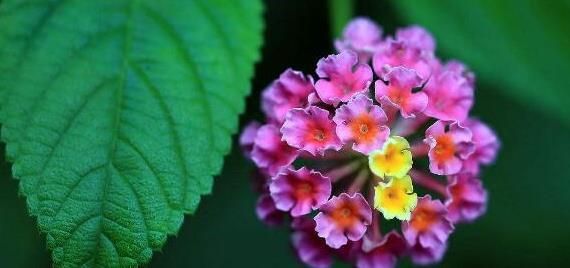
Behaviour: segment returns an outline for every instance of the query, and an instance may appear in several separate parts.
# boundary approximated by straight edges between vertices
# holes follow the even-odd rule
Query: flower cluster
[[[397,30],[394,36],[383,36],[381,28],[369,19],[357,18],[350,22],[340,39],[335,42],[337,53],[318,60],[315,78],[289,68],[263,92],[262,107],[267,118],[265,124],[251,122],[243,131],[240,141],[243,151],[257,166],[256,183],[260,195],[256,211],[260,219],[271,225],[283,224],[289,218],[292,231],[292,243],[300,260],[311,267],[329,267],[335,257],[362,267],[394,267],[399,257],[409,256],[415,264],[432,264],[442,259],[447,247],[447,240],[458,223],[473,221],[485,212],[487,196],[480,179],[480,167],[494,162],[500,143],[493,131],[483,123],[469,115],[474,99],[474,76],[462,63],[455,61],[443,62],[435,56],[435,42],[433,37],[421,27],[413,26]],[[391,230],[381,226],[384,221],[399,221],[402,227]],[[419,197],[414,190],[419,187],[429,194]]]

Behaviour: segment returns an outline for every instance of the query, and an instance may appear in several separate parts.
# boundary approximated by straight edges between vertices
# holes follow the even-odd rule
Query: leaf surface
[[[8,1],[0,4],[0,82],[2,138],[6,143],[7,156],[13,163],[13,175],[20,180],[20,188],[27,201],[30,213],[37,218],[40,230],[46,233],[48,246],[52,251],[54,263],[59,266],[133,266],[149,262],[153,251],[161,248],[169,234],[176,234],[183,220],[184,213],[193,213],[199,204],[200,196],[211,192],[213,176],[220,171],[224,156],[231,147],[231,136],[237,128],[238,116],[244,109],[244,97],[248,95],[253,68],[261,42],[261,5],[259,1],[209,0],[99,0],[95,1],[73,0]]]

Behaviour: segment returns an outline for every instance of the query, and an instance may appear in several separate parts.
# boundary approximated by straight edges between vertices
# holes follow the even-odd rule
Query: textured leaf
[[[568,14],[570,14],[570,1],[549,1],[547,5],[543,1],[521,0],[512,0],[496,1],[492,0],[474,1],[456,1],[450,0],[432,1],[395,0],[393,2],[403,16],[411,22],[424,25],[436,35],[439,46],[448,54],[465,61],[475,69],[478,76],[487,82],[497,85],[499,89],[523,102],[527,105],[535,106],[555,115],[566,123],[570,123],[570,110],[567,106],[570,98],[570,79],[566,78],[570,68],[570,35],[568,31]]]
[[[160,249],[168,235],[178,232],[184,213],[194,213],[202,195],[211,192],[212,176],[220,171],[224,155],[230,150],[230,136],[237,129],[237,115],[244,109],[244,96],[249,92],[249,82],[261,41],[261,6],[259,1],[239,0],[166,0],[162,1],[144,0],[61,0],[13,1],[7,0],[0,7],[0,78],[2,137],[7,144],[7,156],[13,163],[13,175],[20,180],[21,191],[26,197],[30,213],[37,217],[40,230],[47,234],[47,242],[57,266],[132,266],[148,262],[154,250]]]

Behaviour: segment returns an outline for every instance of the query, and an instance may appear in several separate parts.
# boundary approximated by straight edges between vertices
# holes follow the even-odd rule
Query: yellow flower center
[[[411,168],[413,162],[409,144],[406,139],[396,136],[391,136],[380,150],[373,151],[369,156],[369,166],[372,172],[377,176],[384,178],[387,176],[401,177],[407,174],[407,173]]]
[[[411,215],[412,210],[416,207],[417,201],[417,195],[413,191],[412,182],[410,176],[407,175],[399,178],[395,177],[393,178],[387,183],[381,183],[375,187],[374,207],[382,213],[386,219],[396,218],[402,220],[409,220]]]

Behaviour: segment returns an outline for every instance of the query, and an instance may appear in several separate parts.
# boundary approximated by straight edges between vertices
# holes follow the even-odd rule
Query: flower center
[[[369,114],[363,114],[353,119],[349,126],[356,143],[365,143],[372,142],[378,133],[378,129],[375,126],[374,121]]]
[[[411,225],[420,232],[428,229],[433,225],[437,218],[437,215],[432,211],[426,208],[419,208],[415,211],[413,216],[411,220]]]
[[[306,182],[300,182],[295,188],[295,195],[297,198],[298,199],[305,199],[311,197],[313,189],[313,187],[310,183]]]
[[[444,134],[436,138],[436,145],[434,149],[434,155],[437,160],[437,161],[442,162],[446,161],[454,157],[455,153],[455,145],[453,142],[452,137],[448,134]]]
[[[326,136],[325,135],[324,131],[320,130],[322,129],[318,129],[316,130],[315,131],[313,137],[315,140],[320,142],[324,140]]]
[[[403,138],[394,136],[395,137],[390,137],[382,149],[372,152],[369,156],[369,167],[374,174],[382,178],[386,176],[395,176],[399,177],[405,175],[411,167],[412,163],[412,158],[407,141]]]
[[[360,131],[362,134],[366,134],[368,131],[368,125],[366,124],[361,124],[360,127]]]
[[[355,214],[354,213],[352,208],[345,204],[345,205],[341,206],[334,211],[332,213],[332,217],[338,226],[344,228],[352,226],[357,220],[357,218]]]

